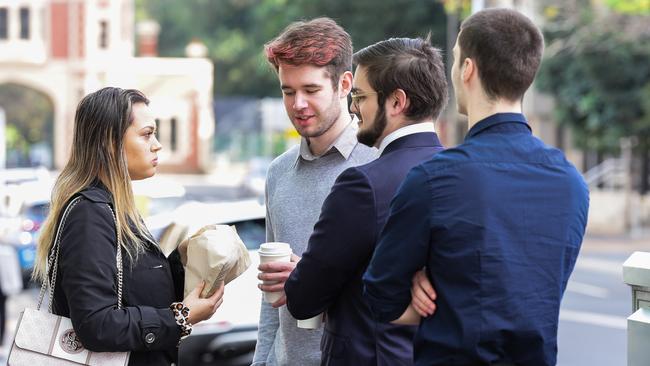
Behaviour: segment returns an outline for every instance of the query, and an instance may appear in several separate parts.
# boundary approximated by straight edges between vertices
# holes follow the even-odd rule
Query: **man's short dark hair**
[[[447,102],[448,89],[444,66],[440,50],[432,46],[428,37],[427,39],[417,38],[393,38],[376,43],[355,53],[353,57],[354,64],[365,67],[370,86],[378,93],[378,104],[383,106],[387,97],[397,89],[402,89],[409,99],[410,104],[405,114],[410,120],[419,121],[426,119],[437,118]]]
[[[492,99],[502,98],[512,101],[520,100],[533,81],[539,67],[544,47],[543,37],[538,27],[534,25],[530,19],[515,10],[498,8],[493,8],[480,11],[467,18],[461,25],[458,43],[460,50],[460,66],[465,58],[470,58],[476,63],[483,88],[488,96]]]

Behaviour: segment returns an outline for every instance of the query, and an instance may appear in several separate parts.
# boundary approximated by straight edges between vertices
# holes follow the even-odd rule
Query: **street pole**
[[[624,211],[624,226],[630,235],[635,236],[639,234],[640,230],[640,224],[639,220],[640,216],[639,211],[639,205],[636,198],[633,197],[634,193],[632,187],[632,176],[633,172],[632,167],[633,162],[632,155],[632,150],[636,143],[635,139],[634,137],[620,138],[621,156],[621,162],[624,168],[624,200],[625,204]]]
[[[6,166],[6,115],[4,109],[0,106],[0,169],[4,169]]]

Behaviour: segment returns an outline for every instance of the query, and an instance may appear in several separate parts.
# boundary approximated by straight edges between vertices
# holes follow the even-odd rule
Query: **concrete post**
[[[632,308],[633,314],[627,318],[628,356],[628,366],[643,366],[650,365],[650,351],[647,346],[650,342],[650,253],[646,252],[635,252],[623,263],[623,278],[625,283],[631,286],[632,292]]]

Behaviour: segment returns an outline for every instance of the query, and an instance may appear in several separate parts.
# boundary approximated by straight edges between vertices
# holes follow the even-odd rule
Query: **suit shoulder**
[[[337,177],[336,182],[339,183],[348,181],[351,182],[351,181],[360,182],[365,181],[365,182],[369,181],[367,172],[367,168],[366,168],[369,164],[363,165],[350,167],[341,172],[341,174]]]
[[[465,163],[470,161],[470,155],[463,145],[446,149],[438,152],[430,159],[419,165],[425,170],[431,172],[437,171]]]

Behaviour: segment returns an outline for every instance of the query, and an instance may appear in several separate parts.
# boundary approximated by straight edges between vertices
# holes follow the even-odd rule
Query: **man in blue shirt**
[[[559,150],[549,147],[533,136],[525,118],[521,113],[523,95],[533,81],[543,52],[543,38],[537,27],[526,17],[510,9],[489,9],[476,13],[463,22],[454,50],[452,76],[459,113],[467,115],[470,128],[463,143],[436,156],[411,170],[391,204],[390,215],[364,277],[365,295],[376,318],[387,323],[401,317],[411,302],[411,279],[416,272],[426,266],[425,274],[437,292],[435,314],[422,319],[414,344],[414,357],[417,365],[556,365],[557,331],[560,302],[580,248],[587,219],[588,190],[581,176]]]

